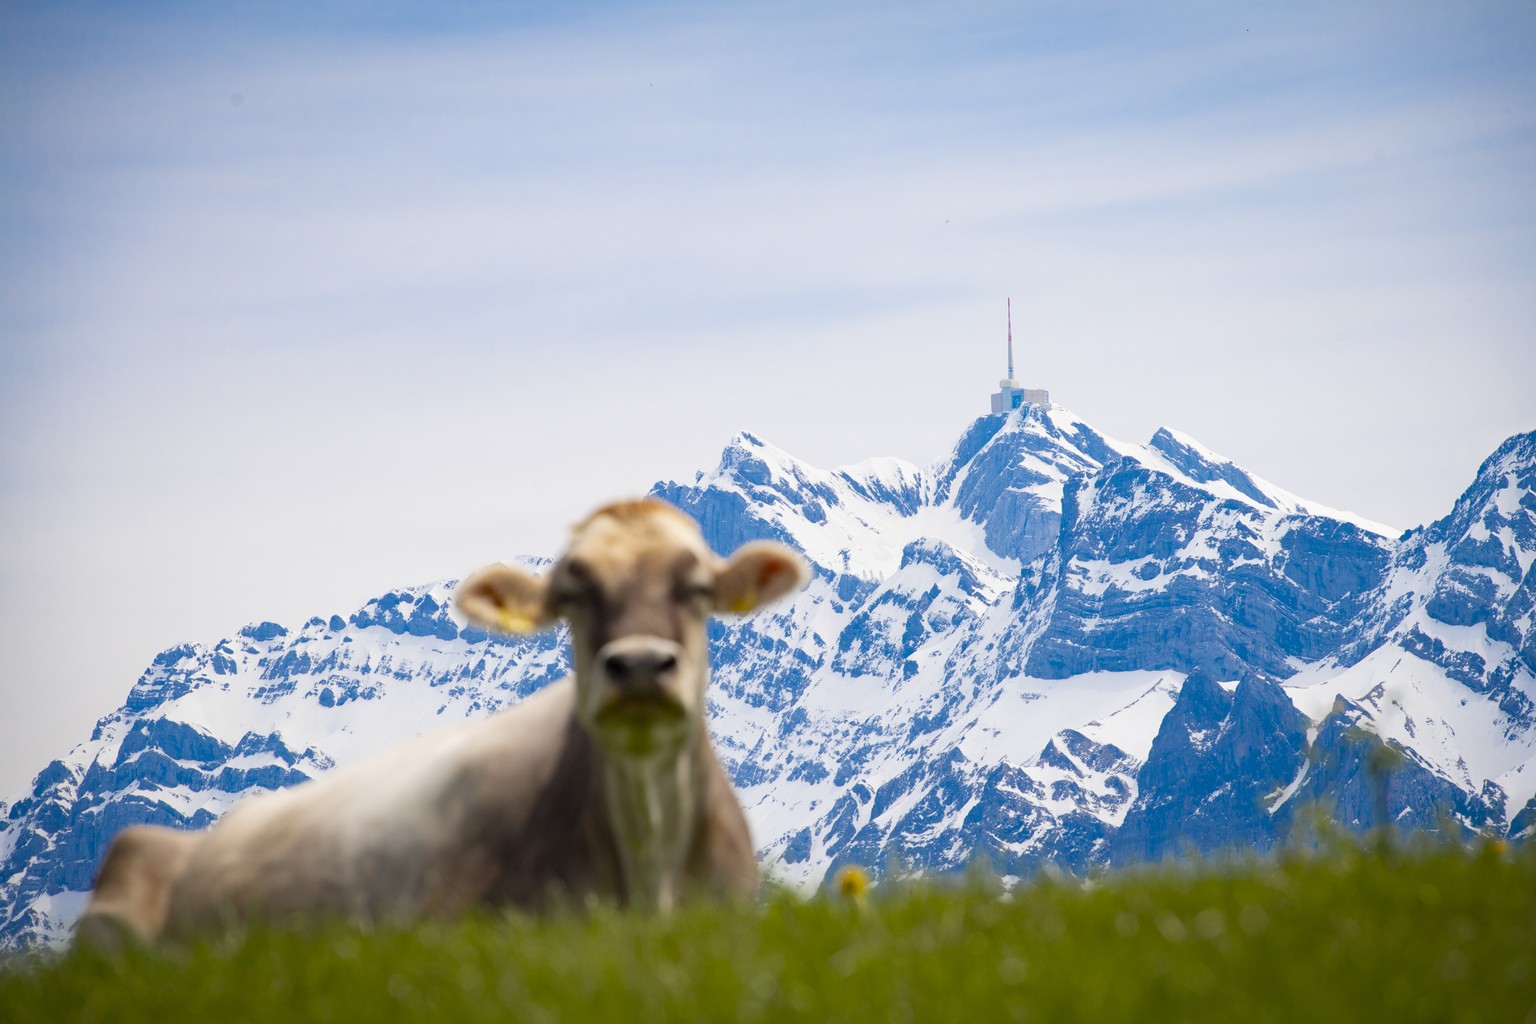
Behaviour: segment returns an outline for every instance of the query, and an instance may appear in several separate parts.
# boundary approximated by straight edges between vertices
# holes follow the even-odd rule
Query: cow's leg
[[[75,929],[75,943],[115,950],[127,941],[151,942],[159,936],[166,918],[169,893],[202,835],[153,826],[132,826],[114,838],[97,876],[90,902]]]

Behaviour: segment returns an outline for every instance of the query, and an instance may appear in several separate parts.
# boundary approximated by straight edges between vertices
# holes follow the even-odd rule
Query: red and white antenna
[[[1013,345],[1011,326],[1011,296],[1007,300],[1007,321],[1008,329],[1007,333],[1008,343],[1008,371],[1007,376],[1011,381],[1014,377],[1014,368]]]

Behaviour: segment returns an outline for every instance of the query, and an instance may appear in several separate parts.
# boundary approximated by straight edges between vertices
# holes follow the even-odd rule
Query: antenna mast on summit
[[[1010,380],[1014,378],[1014,367],[1013,344],[1011,325],[1011,296],[1007,300],[1007,328],[1008,350],[1008,373],[1007,375]]]
[[[1007,413],[1028,406],[1036,406],[1049,409],[1051,405],[1048,391],[1044,389],[1023,388],[1015,376],[1011,313],[1011,296],[1007,302],[1008,376],[999,382],[999,391],[991,396],[991,410],[993,414]]]

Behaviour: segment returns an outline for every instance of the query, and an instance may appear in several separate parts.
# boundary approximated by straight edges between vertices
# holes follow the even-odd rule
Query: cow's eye
[[[709,583],[694,581],[688,581],[679,585],[679,598],[685,602],[708,603],[713,601],[715,594],[714,587]]]
[[[551,598],[556,608],[568,608],[584,606],[590,603],[593,597],[593,589],[588,585],[573,580],[561,582],[554,587],[551,594]]]

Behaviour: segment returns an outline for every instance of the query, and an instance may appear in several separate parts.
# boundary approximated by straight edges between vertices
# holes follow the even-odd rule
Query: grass
[[[958,1021],[1487,1022],[1536,1023],[1536,849],[1484,844],[1407,852],[1357,846],[1267,860],[1110,873],[1088,884],[1043,878],[1000,898],[998,884],[978,874],[952,884],[894,883],[854,898],[833,892],[808,900],[777,892],[753,909],[696,905],[665,919],[643,919],[607,909],[545,921],[512,916],[378,932],[331,927],[303,933],[261,931],[229,936],[175,954],[138,950],[117,959],[82,953],[14,959],[0,968],[0,1022],[25,1022],[520,1021]]]

